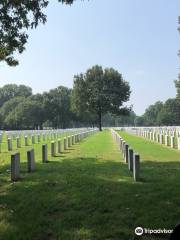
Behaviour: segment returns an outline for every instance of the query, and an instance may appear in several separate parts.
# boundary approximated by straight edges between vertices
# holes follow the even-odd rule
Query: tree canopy
[[[16,66],[18,64],[18,60],[14,56],[16,52],[21,53],[25,50],[25,44],[27,43],[28,37],[27,31],[30,27],[32,29],[37,27],[41,23],[45,23],[48,17],[44,14],[43,10],[48,6],[49,2],[48,0],[35,0],[31,1],[23,0],[1,0],[0,3],[0,57],[0,61],[5,61],[8,65],[12,66]],[[60,2],[66,4],[72,4],[75,0],[57,0]]]
[[[142,116],[136,117],[135,121],[135,125],[138,126],[162,126],[164,125],[169,126],[176,125],[180,125],[180,102],[178,98],[174,98],[170,99],[167,99],[164,103],[159,101],[154,104],[149,106],[145,111],[145,112]]]
[[[59,128],[88,127],[97,126],[97,116],[93,113],[85,111],[80,114],[73,112],[72,102],[72,89],[62,86],[60,86],[47,92],[35,94],[32,93],[32,89],[30,87],[23,85],[9,84],[0,88],[0,129],[12,130],[13,129],[34,129],[46,127]],[[133,121],[133,115],[125,120],[120,117],[116,117],[112,115],[108,114],[103,116],[102,122],[104,126],[116,126],[119,124],[126,125],[126,121],[129,123]]]
[[[72,96],[73,108],[76,113],[80,114],[83,112],[89,112],[96,115],[98,118],[99,128],[101,131],[102,119],[102,114],[108,113],[108,112],[113,114],[120,115],[128,114],[130,109],[123,107],[123,103],[129,100],[130,92],[130,88],[128,82],[124,81],[121,74],[117,71],[112,68],[106,68],[104,69],[100,66],[96,65],[86,71],[86,73],[77,75],[74,78],[74,82]]]
[[[15,97],[28,97],[32,95],[32,89],[29,87],[24,85],[20,85],[18,86],[15,84],[7,84],[0,88],[0,107],[7,101]]]

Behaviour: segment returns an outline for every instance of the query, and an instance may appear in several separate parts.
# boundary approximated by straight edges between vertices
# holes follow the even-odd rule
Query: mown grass
[[[171,147],[168,147],[159,143],[146,139],[142,137],[138,137],[136,136],[123,131],[118,132],[136,152],[140,153],[142,160],[150,161],[154,161],[158,162],[162,161],[162,162],[166,161],[170,162],[175,161],[179,161],[180,164],[180,151],[176,149],[172,149]]]
[[[141,187],[142,193],[138,197],[141,202],[141,205],[139,211],[140,216],[138,220],[139,225],[146,227],[158,228],[162,228],[173,229],[175,225],[180,223],[179,215],[180,215],[179,197],[180,195],[180,151],[159,144],[143,138],[132,135],[123,131],[120,131],[119,134],[134,150],[140,154],[141,162]]]
[[[113,140],[109,131],[103,131],[92,136],[80,143],[73,146],[68,150],[54,158],[49,159],[49,163],[43,164],[38,160],[36,164],[36,172],[29,174],[26,171],[26,162],[21,163],[23,165],[22,180],[14,184],[10,182],[10,174],[2,170],[6,169],[6,164],[1,168],[0,183],[0,239],[13,240],[102,240],[124,240],[135,239],[134,232],[135,227],[142,226],[149,228],[173,228],[179,219],[180,212],[179,201],[180,171],[178,159],[172,161],[155,158],[143,159],[141,170],[141,182],[135,183],[132,178],[132,173],[129,172],[125,163]],[[123,133],[128,140],[135,148],[142,139]],[[140,142],[146,145],[146,141]]]
[[[10,173],[2,171],[7,168],[5,164],[1,169],[0,194],[0,217],[1,221],[0,226],[0,239],[14,239],[21,240],[31,239],[35,240],[46,239],[106,239],[120,238],[123,234],[128,234],[128,229],[124,229],[120,228],[120,219],[125,215],[120,213],[124,205],[119,200],[119,193],[121,193],[119,186],[119,182],[132,181],[125,166],[124,169],[125,176],[120,176],[119,169],[121,169],[120,155],[115,146],[109,132],[103,132],[84,140],[81,144],[77,144],[67,151],[53,159],[50,159],[49,163],[43,164],[38,160],[36,166],[36,172],[30,174],[26,173],[25,168],[26,163],[22,162],[23,171],[21,181],[13,184],[9,181],[10,177]]]
[[[11,154],[18,152],[20,152],[21,158],[21,162],[26,162],[27,158],[27,151],[34,148],[36,159],[39,162],[41,162],[42,156],[42,146],[43,144],[47,144],[49,149],[48,154],[49,159],[50,157],[50,149],[51,141],[55,141],[56,139],[52,136],[49,135],[47,138],[47,135],[44,141],[41,135],[40,143],[38,143],[38,140],[36,135],[35,138],[35,144],[32,144],[31,136],[28,136],[28,146],[25,146],[24,134],[20,136],[21,144],[21,148],[17,148],[17,144],[16,139],[13,139],[12,137],[12,145],[13,149],[12,151],[8,151],[7,139],[7,135],[5,134],[3,134],[3,138],[1,143],[0,146],[1,151],[0,154],[0,166],[6,165],[7,167],[8,163],[10,167],[10,160]],[[58,139],[62,139],[63,141],[63,138],[69,136],[67,135],[72,135],[77,133],[78,132],[71,131],[60,134],[58,134]],[[62,141],[62,145],[63,147],[63,143]]]

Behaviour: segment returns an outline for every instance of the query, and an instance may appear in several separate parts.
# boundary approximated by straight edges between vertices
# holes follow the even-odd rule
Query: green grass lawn
[[[103,131],[92,136],[73,146],[62,154],[50,159],[49,163],[42,164],[40,158],[37,159],[36,167],[36,172],[29,174],[26,171],[26,162],[22,161],[22,180],[13,184],[10,181],[10,174],[5,170],[9,168],[9,163],[3,165],[0,169],[0,239],[5,240],[122,240],[127,240],[134,239],[134,229],[138,226],[143,226],[149,228],[173,228],[179,220],[180,212],[179,202],[180,182],[180,172],[178,156],[180,160],[180,155],[178,151],[161,147],[160,145],[149,142],[150,147],[146,146],[147,140],[129,135],[123,132],[123,137],[134,146],[144,159],[141,165],[141,182],[134,182],[132,176],[122,158],[113,140],[109,131]],[[156,146],[160,149],[166,150],[171,153],[167,159],[167,154],[162,157],[157,152]],[[144,151],[142,145],[144,144],[148,150]],[[40,147],[36,151],[40,151]],[[173,158],[169,158],[172,154]]]
[[[179,204],[180,190],[180,151],[159,144],[145,139],[144,138],[135,136],[122,131],[118,134],[134,149],[134,151],[139,153],[141,158],[141,183],[139,187],[139,191],[137,199],[142,202],[139,211],[139,219],[137,220],[139,224],[148,227],[161,228],[165,227],[169,229],[173,229],[176,224],[180,223],[180,208]]]
[[[21,158],[21,162],[26,162],[27,156],[27,151],[31,149],[34,149],[36,158],[37,161],[41,161],[42,157],[42,144],[47,144],[50,150],[51,142],[52,141],[56,140],[50,136],[43,141],[42,135],[41,137],[41,141],[39,144],[37,141],[37,136],[35,137],[36,143],[34,144],[32,144],[31,137],[28,137],[28,146],[25,146],[24,135],[21,135],[20,140],[21,138],[21,148],[17,148],[16,139],[12,139],[12,141],[13,151],[8,151],[7,142],[7,137],[4,133],[3,138],[3,140],[0,145],[1,152],[0,153],[0,165],[1,167],[4,165],[9,168],[8,163],[10,164],[10,158],[12,153],[20,152]],[[66,132],[61,134],[60,133],[58,139],[63,139],[63,138],[77,133],[77,130],[76,132],[72,131],[68,131],[70,132]],[[49,156],[48,156],[50,159],[50,152],[49,150]],[[62,141],[62,145],[63,147],[63,143]]]

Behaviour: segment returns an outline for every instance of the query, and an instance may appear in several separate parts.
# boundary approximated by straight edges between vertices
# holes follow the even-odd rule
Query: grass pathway
[[[119,133],[128,143],[133,148],[138,152],[139,152],[143,161],[148,161],[167,162],[176,162],[176,161],[180,163],[180,151],[176,149],[173,149],[171,148],[156,142],[146,139],[145,138],[136,136],[123,131],[119,131]]]
[[[139,209],[139,220],[137,221],[141,227],[141,225],[151,228],[162,228],[173,229],[175,225],[179,224],[180,207],[179,203],[180,195],[180,151],[176,150],[137,136],[128,133],[123,131],[119,131],[119,135],[123,137],[128,144],[137,152],[140,154],[141,160],[141,176],[142,180],[137,199],[141,199],[141,205]]]
[[[132,183],[132,179],[111,136],[110,132],[104,131],[88,138],[80,144],[77,144],[63,154],[52,159],[48,164],[36,163],[37,167],[37,171],[29,175],[24,171],[22,175],[23,180],[12,185],[9,181],[9,175],[0,178],[0,239],[13,240],[65,240],[114,239],[128,239],[129,232],[128,219],[126,215],[129,211],[128,205],[121,197],[126,193],[122,191],[121,184],[128,184]]]
[[[92,136],[68,150],[61,155],[54,158],[47,164],[43,164],[37,160],[37,171],[28,175],[24,169],[22,175],[23,180],[11,185],[8,173],[0,177],[0,240],[91,240],[125,240],[134,239],[134,229],[138,226],[142,226],[151,228],[166,227],[171,229],[177,223],[180,213],[179,203],[180,173],[177,160],[170,165],[168,161],[155,161],[151,159],[142,163],[142,182],[135,183],[114,142],[109,131],[103,131]],[[127,136],[129,142],[132,136]],[[132,146],[134,141],[132,137]]]

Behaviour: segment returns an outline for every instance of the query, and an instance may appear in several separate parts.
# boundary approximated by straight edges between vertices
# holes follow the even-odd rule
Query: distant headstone
[[[165,136],[165,145],[168,146],[168,138],[169,138],[167,134]]]
[[[171,136],[170,140],[170,144],[171,148],[175,148],[175,140],[174,136]]]
[[[33,135],[31,136],[32,144],[35,144],[35,136]]]
[[[39,134],[37,135],[38,141],[39,144],[41,140],[41,135]]]
[[[51,155],[53,158],[56,154],[56,144],[53,140],[51,143]]]
[[[128,155],[129,145],[127,144],[125,144],[125,162],[128,163]]]
[[[26,136],[24,137],[25,141],[25,146],[28,146],[28,136]]]
[[[28,172],[33,172],[35,169],[35,164],[34,153],[34,149],[27,151],[27,160]]]
[[[75,137],[76,136],[72,135],[72,145],[76,144],[75,143]]]
[[[58,153],[61,153],[61,140],[59,138],[58,143]]]
[[[21,144],[20,137],[16,137],[16,140],[17,148],[21,148]]]
[[[133,158],[134,154],[133,149],[129,148],[129,152],[128,161],[128,169],[131,171],[133,171]]]
[[[68,149],[67,148],[67,140],[68,139],[64,138],[64,150]]]
[[[122,150],[123,158],[125,158],[125,147],[126,141],[123,140],[122,145]]]
[[[163,134],[160,134],[160,144],[163,144]]]
[[[68,149],[71,145],[71,137],[69,135],[68,140]]]
[[[16,154],[12,154],[11,157],[11,180],[13,181],[17,181],[20,177],[20,153],[14,153]]]
[[[43,141],[47,140],[46,139],[46,135],[44,133],[43,135]]]
[[[47,144],[43,144],[42,147],[42,162],[44,163],[48,161],[47,154]]]
[[[8,138],[8,151],[12,151],[12,138]]]
[[[133,173],[134,181],[138,181],[139,179],[140,165],[140,156],[138,154],[134,154],[133,163]]]

